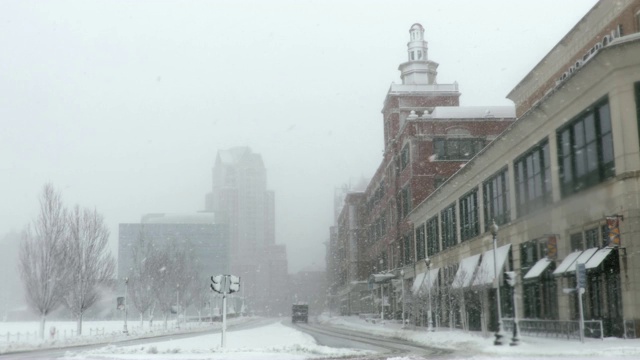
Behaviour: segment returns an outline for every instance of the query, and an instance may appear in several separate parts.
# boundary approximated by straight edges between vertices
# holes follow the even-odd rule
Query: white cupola
[[[424,39],[424,28],[420,23],[414,23],[409,30],[410,36],[410,40],[407,44],[408,57],[407,62],[403,63],[399,66],[399,70],[402,72],[401,77],[404,84],[436,84],[436,71],[438,64],[428,60],[428,44]]]

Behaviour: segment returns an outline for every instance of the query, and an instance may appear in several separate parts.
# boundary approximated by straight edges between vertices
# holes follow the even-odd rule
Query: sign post
[[[211,282],[210,286],[213,291],[220,293],[223,297],[222,319],[222,323],[221,346],[223,349],[226,345],[226,315],[227,311],[226,306],[226,295],[239,291],[240,285],[240,277],[232,275],[218,275],[214,276],[211,276]]]

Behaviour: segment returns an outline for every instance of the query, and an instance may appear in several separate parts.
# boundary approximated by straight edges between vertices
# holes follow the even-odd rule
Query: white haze
[[[268,187],[276,192],[276,242],[287,245],[290,273],[312,265],[324,267],[324,247],[333,219],[333,187],[371,177],[381,159],[382,139],[381,105],[391,81],[400,82],[397,66],[405,60],[409,26],[416,22],[424,24],[430,58],[440,64],[438,78],[441,83],[459,82],[462,94],[461,105],[508,105],[505,96],[592,6],[596,0],[574,1],[351,1],[109,1],[45,2],[0,1],[0,238],[10,231],[19,231],[37,214],[37,197],[45,181],[62,190],[66,204],[93,207],[104,214],[111,231],[112,250],[116,250],[118,223],[138,222],[143,214],[153,212],[192,212],[204,208],[204,194],[211,189],[211,169],[218,149],[247,145],[262,155],[268,172]]]

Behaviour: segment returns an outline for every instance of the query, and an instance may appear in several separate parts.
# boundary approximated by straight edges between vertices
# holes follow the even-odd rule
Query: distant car
[[[293,305],[292,308],[292,323],[301,322],[308,323],[308,305],[304,304],[306,305]]]

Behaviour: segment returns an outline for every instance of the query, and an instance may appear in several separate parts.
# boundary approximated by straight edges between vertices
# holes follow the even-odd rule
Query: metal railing
[[[546,337],[565,337],[568,339],[580,339],[579,325],[579,321],[524,319],[518,319],[520,334],[524,335]],[[584,333],[585,337],[603,339],[603,324],[602,320],[584,320]],[[513,333],[514,321],[512,318],[503,318],[503,327],[508,333]]]

